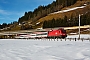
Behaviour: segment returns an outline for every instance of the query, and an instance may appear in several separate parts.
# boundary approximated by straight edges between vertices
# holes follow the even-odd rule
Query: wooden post
[[[83,38],[81,39],[82,41],[83,43]]]
[[[52,42],[52,37],[51,40]]]
[[[71,37],[70,40],[71,42]]]
[[[62,37],[61,40],[62,42]]]
[[[58,42],[58,38],[57,36],[57,40]]]
[[[55,35],[54,37],[54,42],[55,40]]]
[[[65,40],[66,42],[66,37]]]
[[[75,40],[76,42],[76,37]]]

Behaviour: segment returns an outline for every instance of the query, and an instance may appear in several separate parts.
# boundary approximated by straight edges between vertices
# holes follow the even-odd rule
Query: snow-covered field
[[[63,40],[65,41],[61,40],[63,41],[50,41],[45,39],[41,40],[33,40],[35,39],[31,40],[33,39],[26,40],[28,39],[18,39],[20,40],[16,39],[0,39],[0,60],[90,60],[90,41],[85,40],[84,42],[83,40],[83,42],[79,40],[75,41],[71,40],[73,41],[66,40],[68,41]],[[87,35],[81,35],[81,37],[89,37],[89,35],[85,36]],[[77,37],[75,36],[67,36],[70,37]]]

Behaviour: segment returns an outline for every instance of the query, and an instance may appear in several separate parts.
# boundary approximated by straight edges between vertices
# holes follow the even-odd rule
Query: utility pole
[[[90,33],[90,24],[89,26],[89,35]]]
[[[79,37],[78,37],[80,40],[80,13],[79,16]]]

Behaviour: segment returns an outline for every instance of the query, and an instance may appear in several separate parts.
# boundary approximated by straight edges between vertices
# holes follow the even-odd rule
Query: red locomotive
[[[48,35],[49,39],[51,37],[59,38],[63,38],[67,37],[66,30],[62,29],[56,29],[58,30],[54,30],[48,31]]]

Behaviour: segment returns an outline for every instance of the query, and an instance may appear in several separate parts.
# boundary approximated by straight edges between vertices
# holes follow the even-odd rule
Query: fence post
[[[61,40],[62,42],[62,37]]]
[[[82,41],[83,43],[83,38],[81,39]]]
[[[55,38],[54,36],[54,40],[55,42]]]
[[[49,40],[50,42],[50,39]]]
[[[76,37],[75,40],[76,42]]]
[[[58,42],[58,38],[57,36],[57,40]]]
[[[71,42],[71,37],[70,40]]]
[[[65,40],[66,42],[66,37]]]

